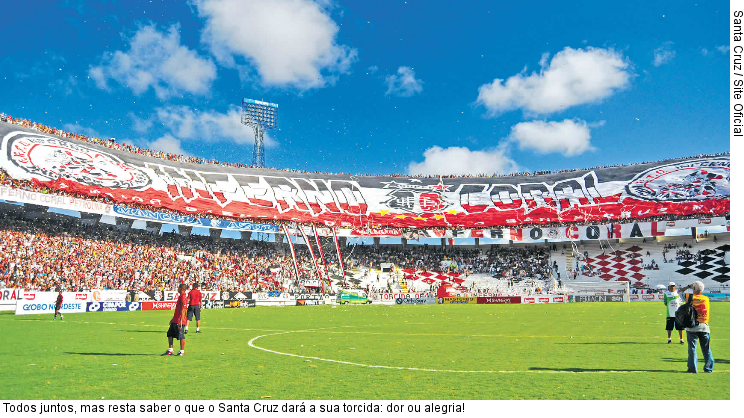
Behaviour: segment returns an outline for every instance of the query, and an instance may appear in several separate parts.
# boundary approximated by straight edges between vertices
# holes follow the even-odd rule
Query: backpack
[[[699,324],[697,318],[698,318],[698,314],[692,303],[693,295],[690,296],[689,300],[676,311],[675,317],[675,321],[677,325],[683,328],[691,328],[696,326]]]

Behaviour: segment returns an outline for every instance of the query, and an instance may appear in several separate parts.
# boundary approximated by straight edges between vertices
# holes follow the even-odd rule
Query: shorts
[[[167,337],[172,338],[174,338],[178,340],[185,340],[184,329],[186,328],[183,326],[179,327],[178,323],[171,322],[169,328],[167,332]]]
[[[684,330],[684,328],[679,326],[676,322],[675,318],[673,317],[667,317],[666,320],[666,330],[669,331],[675,329],[679,331]]]
[[[187,309],[187,321],[191,321],[194,316],[197,321],[201,320],[200,319],[200,310],[201,306],[199,305],[189,305]]]

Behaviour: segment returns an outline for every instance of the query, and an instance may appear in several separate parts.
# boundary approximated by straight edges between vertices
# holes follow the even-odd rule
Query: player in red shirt
[[[188,333],[188,326],[193,317],[195,317],[197,324],[196,333],[200,333],[200,311],[202,298],[202,294],[198,288],[198,283],[195,282],[192,287],[192,289],[189,293],[189,302],[187,312],[187,320],[185,329],[184,334]]]
[[[180,340],[180,350],[177,356],[184,356],[185,344],[184,326],[187,322],[186,315],[188,304],[188,295],[186,291],[188,287],[184,282],[179,287],[179,294],[175,309],[174,316],[170,322],[170,326],[167,335],[169,343],[169,348],[162,356],[174,355],[173,350],[173,338]]]
[[[63,297],[61,289],[56,300],[54,318],[55,321],[58,313],[60,315],[60,319],[63,320],[63,316],[60,311],[62,306],[63,301]]]

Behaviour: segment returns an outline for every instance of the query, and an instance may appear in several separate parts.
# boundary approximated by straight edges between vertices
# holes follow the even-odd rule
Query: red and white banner
[[[334,242],[337,252],[338,261],[344,278],[344,286],[346,286],[347,282],[344,264],[342,255],[337,235],[336,236],[335,228],[332,228],[333,232]]]
[[[291,236],[288,231],[286,225],[282,225],[289,244],[293,261],[295,276],[295,280],[299,283],[300,278],[299,275],[299,269],[298,265],[295,251]]]
[[[318,265],[314,250],[313,251],[312,245],[307,236],[302,229],[300,229],[304,241],[309,250],[312,259],[314,264],[316,273],[318,277],[318,279],[321,283],[321,287],[323,287],[322,284],[323,277]]]
[[[371,230],[378,227],[446,227],[487,228],[494,225],[514,226],[566,222],[608,223],[621,219],[640,219],[663,215],[682,215],[708,213],[713,217],[730,211],[730,156],[674,160],[612,168],[531,176],[468,178],[419,178],[309,174],[267,169],[239,169],[151,159],[89,143],[47,135],[0,122],[1,149],[0,165],[13,179],[28,180],[47,187],[96,197],[105,196],[116,202],[141,204],[171,209],[186,214],[204,213],[230,217],[321,223],[329,226],[353,228],[370,236],[386,236]]]
[[[320,257],[323,262],[324,267],[325,277],[328,281],[329,289],[332,285],[328,271],[327,263],[324,255],[317,228],[313,225],[312,229],[315,234],[316,244],[318,248]],[[325,286],[322,286],[322,292],[325,293]]]

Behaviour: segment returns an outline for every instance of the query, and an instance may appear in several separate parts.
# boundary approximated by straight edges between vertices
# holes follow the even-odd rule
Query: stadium
[[[67,0],[46,2],[3,2],[0,53],[0,413],[7,418],[54,414],[55,418],[144,414],[201,416],[259,414],[487,416],[684,415],[682,401],[737,401],[732,395],[732,308],[731,162],[743,133],[742,0],[727,2],[607,2],[399,0],[243,0],[131,1]],[[694,413],[714,414],[730,409],[728,403],[694,402]]]
[[[140,311],[173,310],[179,283],[201,283],[207,319],[212,309],[252,307],[263,316],[277,313],[270,306],[303,306],[286,309],[329,309],[355,301],[342,298],[346,291],[374,306],[426,310],[426,306],[514,304],[598,304],[606,301],[659,302],[667,282],[702,281],[711,300],[730,301],[730,156],[726,154],[550,174],[493,178],[405,178],[321,176],[256,168],[226,169],[224,165],[180,162],[178,157],[152,158],[140,150],[123,150],[113,141],[89,138],[6,116],[0,125],[2,143],[3,259],[3,308],[21,315],[53,314],[51,302],[59,289],[73,302],[61,309],[69,321],[96,321],[97,311],[127,311],[112,324],[144,327],[133,322]],[[485,372],[477,370],[369,364],[363,359],[348,361],[278,351],[254,344],[261,335],[246,342],[251,348],[276,355],[366,367],[453,372]],[[242,193],[225,187],[219,176],[241,185]],[[222,230],[239,230],[240,239],[221,238]],[[209,236],[189,235],[194,226],[209,228]],[[625,177],[625,184],[608,186],[605,178],[611,173],[614,179]],[[164,224],[176,224],[178,232],[160,233]],[[658,192],[653,196],[635,186],[639,183]],[[439,244],[414,244],[424,238],[439,240]],[[456,245],[464,238],[474,238],[474,245]],[[274,236],[250,240],[253,233]],[[373,237],[372,244],[360,244],[364,237]],[[78,211],[79,217],[54,210]],[[649,172],[658,186],[648,186]],[[614,372],[643,373],[632,368]],[[381,245],[382,238],[399,243]],[[240,181],[241,176],[253,178],[253,182]],[[145,228],[132,228],[137,221]],[[282,309],[275,320],[287,314]],[[288,329],[284,333],[306,332]]]

